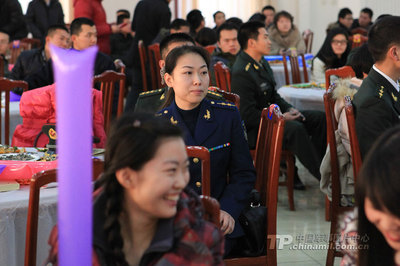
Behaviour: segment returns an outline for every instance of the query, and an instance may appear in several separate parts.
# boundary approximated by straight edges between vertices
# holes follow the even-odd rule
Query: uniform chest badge
[[[397,98],[392,92],[392,98],[393,98],[395,102],[397,102]]]
[[[208,110],[206,110],[206,114],[204,116],[205,119],[208,120],[211,118],[210,113],[210,111]]]
[[[173,125],[175,125],[179,122],[176,120],[175,121],[173,117],[171,117],[170,120]]]

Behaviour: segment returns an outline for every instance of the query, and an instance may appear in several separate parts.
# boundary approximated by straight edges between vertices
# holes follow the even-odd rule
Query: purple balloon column
[[[83,51],[65,50],[51,45],[51,51],[56,84],[57,128],[58,178],[59,187],[58,208],[59,248],[59,265],[91,265],[92,245],[92,162],[91,158],[92,146],[92,108],[91,93],[94,62],[98,47],[92,47]]]

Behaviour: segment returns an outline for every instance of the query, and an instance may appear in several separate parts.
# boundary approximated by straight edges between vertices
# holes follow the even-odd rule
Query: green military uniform
[[[240,113],[246,125],[249,145],[251,149],[255,148],[261,114],[262,110],[272,104],[278,104],[283,114],[287,112],[292,106],[279,96],[275,88],[276,83],[274,79],[272,70],[266,60],[262,57],[261,62],[257,62],[250,56],[246,52],[242,51],[238,56],[232,68],[232,82],[231,80],[232,92],[240,95]],[[325,113],[318,111],[301,111],[307,120],[303,121],[286,121],[285,125],[284,140],[284,148],[293,152],[307,169],[316,177],[320,178],[319,167],[325,152],[326,146],[326,128]]]
[[[165,87],[160,89],[143,92],[139,95],[139,97],[135,106],[134,112],[143,112],[156,114],[155,113],[160,110],[167,97],[168,87]],[[224,97],[219,93],[215,92],[209,90],[207,94],[206,98],[212,100],[223,100],[224,102]]]
[[[210,74],[211,78],[210,83],[212,86],[217,86],[216,81],[216,79],[214,69],[214,65],[219,61],[223,62],[229,69],[232,69],[232,67],[236,59],[236,55],[234,55],[228,52],[229,53],[223,53],[221,49],[217,47],[213,52],[211,56],[210,70]]]
[[[353,102],[356,113],[356,129],[359,142],[360,150],[362,157],[364,157],[374,142],[385,130],[398,124],[400,121],[399,117],[400,113],[400,94],[386,78],[372,68],[369,73],[368,77],[364,79],[360,88],[354,96]]]

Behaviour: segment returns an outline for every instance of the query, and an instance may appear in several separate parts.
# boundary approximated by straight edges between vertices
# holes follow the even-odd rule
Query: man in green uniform
[[[211,85],[216,86],[216,82],[214,69],[214,65],[219,61],[223,63],[230,69],[231,69],[236,59],[237,54],[240,50],[240,46],[237,37],[238,33],[238,29],[235,24],[230,23],[225,21],[217,30],[217,36],[218,40],[217,44],[218,46],[211,55],[210,70],[211,81],[210,82]]]
[[[269,52],[271,44],[264,24],[258,21],[252,21],[244,24],[240,27],[238,38],[243,51],[237,57],[236,61],[232,69],[232,91],[240,96],[240,112],[248,131],[248,139],[250,148],[254,149],[255,147],[259,124],[262,110],[272,104],[278,104],[286,121],[285,123],[284,140],[283,145],[285,149],[293,152],[307,169],[318,179],[320,179],[320,173],[319,169],[321,161],[324,155],[326,146],[326,130],[325,113],[317,111],[306,111],[300,112],[280,97],[275,88],[276,85],[271,68],[264,58]]]
[[[160,110],[167,97],[168,87],[165,87],[160,89],[144,92],[140,94],[135,107],[135,112],[142,112],[155,113]],[[161,70],[161,77],[163,80],[163,69],[165,65],[165,60],[169,52],[173,49],[180,46],[187,45],[195,45],[193,38],[188,35],[184,33],[175,33],[165,37],[160,44],[160,49],[161,59],[159,63]],[[222,95],[216,92],[209,91],[207,95],[209,99],[223,100]]]
[[[368,40],[369,50],[374,58],[375,62],[368,75],[363,81],[361,87],[355,95],[353,101],[356,113],[356,129],[358,137],[361,155],[364,157],[376,139],[387,129],[396,125],[400,122],[399,118],[400,112],[400,97],[398,80],[400,79],[400,16],[388,16],[377,21],[371,28],[368,35]]]

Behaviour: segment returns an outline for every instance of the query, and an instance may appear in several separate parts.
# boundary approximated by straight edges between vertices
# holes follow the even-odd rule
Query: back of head
[[[259,21],[263,23],[264,23],[264,22],[266,18],[267,17],[263,14],[258,12],[258,13],[253,14],[249,19],[248,21]]]
[[[357,78],[362,79],[363,79],[363,73],[368,74],[374,63],[374,61],[370,52],[369,53],[368,44],[367,42],[360,47],[354,49],[354,53],[352,53],[351,58],[348,58],[348,65],[352,67],[355,73]]]
[[[180,30],[181,27],[185,26],[190,27],[189,23],[186,20],[178,18],[174,20],[173,20],[170,25],[170,29],[179,30]]]
[[[374,208],[383,212],[388,212],[392,215],[400,219],[400,181],[399,177],[400,169],[400,153],[398,152],[400,148],[400,127],[396,126],[383,133],[375,143],[367,155],[364,161],[356,183],[356,202],[358,207],[358,231],[361,235],[368,234],[369,240],[367,243],[361,243],[369,245],[368,249],[363,249],[359,250],[360,265],[394,265],[394,256],[393,249],[389,246],[381,232],[372,223],[367,220],[364,209],[365,198],[369,198]]]
[[[187,34],[183,33],[175,33],[173,34],[167,35],[160,43],[160,50],[161,58],[165,58],[165,53],[171,43],[185,42],[189,42],[195,45],[195,42],[192,37]]]
[[[239,30],[240,26],[244,23],[243,22],[240,18],[236,17],[232,17],[228,19],[225,22],[234,24]]]
[[[70,29],[71,36],[72,35],[79,35],[82,29],[82,25],[86,25],[91,26],[91,27],[95,25],[93,21],[91,19],[84,17],[80,17],[75,19],[71,22]]]
[[[227,22],[223,23],[220,27],[219,26],[216,33],[217,35],[217,40],[220,41],[221,30],[222,31],[226,30],[229,31],[234,30],[238,31],[238,29],[237,25],[234,24],[229,22]]]
[[[238,40],[240,45],[243,50],[247,49],[248,40],[251,39],[257,39],[257,38],[259,34],[259,29],[261,28],[265,28],[265,24],[263,22],[257,21],[250,21],[246,23],[245,23],[240,27],[238,35]]]
[[[191,32],[195,32],[195,31],[201,24],[204,19],[204,18],[200,10],[196,9],[192,9],[187,15],[186,19],[187,21],[190,25]]]
[[[46,37],[49,36],[51,37],[57,30],[62,30],[68,33],[69,33],[69,32],[65,25],[61,25],[62,24],[58,25],[53,25],[48,28],[46,35]]]
[[[347,16],[345,15],[352,14],[352,11],[348,8],[343,8],[339,11],[338,15],[338,19],[340,18],[344,18]]]
[[[213,29],[206,27],[204,28],[203,28],[197,33],[196,38],[195,37],[197,43],[204,47],[210,45],[215,45],[217,41],[217,36],[216,32]]]
[[[369,31],[368,35],[368,39],[369,51],[371,52],[372,56],[376,62],[382,61],[386,58],[386,54],[390,47],[394,45],[400,45],[400,35],[394,33],[400,32],[400,16],[387,16],[377,20],[372,26]]]

